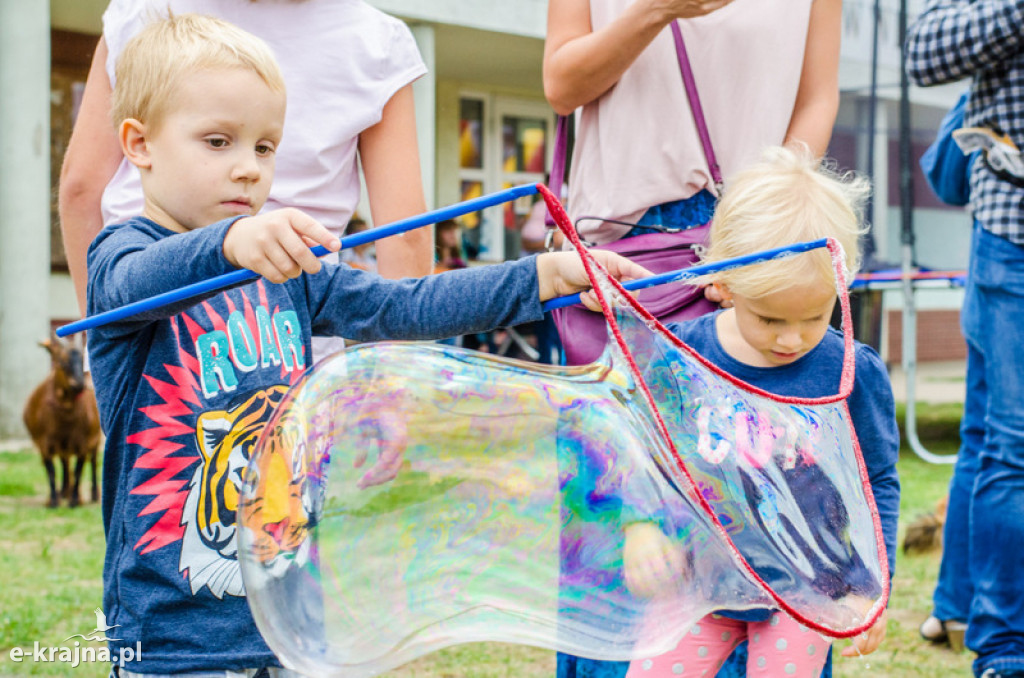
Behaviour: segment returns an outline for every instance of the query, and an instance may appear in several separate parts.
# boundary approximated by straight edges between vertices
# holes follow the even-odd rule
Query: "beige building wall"
[[[24,402],[37,382],[46,374],[48,356],[37,344],[48,332],[49,226],[49,187],[50,169],[49,146],[49,12],[46,4],[19,0],[0,0],[0,91],[4,100],[0,110],[0,437],[25,437],[21,416]]]
[[[459,133],[459,99],[465,95],[480,97],[488,104],[488,152],[492,153],[501,122],[492,117],[505,110],[547,111],[540,78],[547,0],[368,0],[373,5],[408,21],[432,73],[416,86],[421,152],[428,198],[432,206],[448,205],[460,200]],[[69,278],[65,273],[50,273],[45,259],[36,266],[38,281],[27,294],[21,281],[32,277],[12,275],[8,241],[1,241],[0,292],[5,311],[0,332],[8,367],[0,361],[0,436],[21,431],[13,416],[24,390],[23,380],[43,370],[46,355],[33,345],[51,319],[71,319],[78,314]],[[2,0],[6,27],[12,36],[1,43],[4,63],[18,66],[18,84],[32,100],[45,100],[49,69],[45,23],[56,29],[98,35],[107,0],[51,0],[47,3]],[[858,155],[871,143],[875,144],[879,202],[890,207],[877,211],[875,226],[883,256],[898,261],[898,215],[887,195],[889,141],[895,131],[899,49],[895,32],[898,0],[884,0],[880,50],[879,129],[874,140],[858,131]],[[843,93],[840,119],[852,129],[859,129],[863,122],[870,63],[870,33],[874,0],[844,0],[844,28],[840,76]],[[943,242],[960,242],[966,216],[923,211],[931,227],[921,248],[947,265],[956,265],[956,257],[935,249]],[[924,90],[912,89],[917,124],[925,135],[956,97],[960,85]],[[7,175],[35,186],[19,192],[19,197],[38,194],[31,202],[44,224],[48,217],[49,183],[45,172],[29,171],[7,154],[0,160]],[[25,252],[46,251],[47,229],[30,230],[32,243],[22,243]],[[924,300],[938,308],[956,308],[957,296]],[[886,308],[898,307],[900,301],[896,296],[887,295]],[[40,32],[36,40],[24,41],[25,30]],[[488,219],[500,225],[501,215],[494,207]],[[493,189],[499,170],[493,168],[489,187]],[[920,9],[922,1],[911,0],[911,13]],[[17,265],[26,265],[35,259],[26,256]],[[5,101],[17,91],[5,88]],[[6,116],[17,107],[3,106]]]

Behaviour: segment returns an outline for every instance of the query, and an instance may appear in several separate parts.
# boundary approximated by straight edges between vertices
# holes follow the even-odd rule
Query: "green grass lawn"
[[[47,488],[46,475],[38,455],[31,451],[0,453],[0,518],[6,527],[0,533],[0,570],[3,582],[0,586],[0,675],[74,676],[84,678],[108,676],[110,667],[83,665],[73,669],[61,663],[11,662],[10,649],[16,646],[31,649],[37,640],[42,647],[72,645],[74,640],[64,643],[69,636],[89,633],[95,626],[94,609],[102,604],[102,574],[104,539],[99,504],[89,503],[75,509],[45,507]],[[89,497],[87,487],[81,496]]]
[[[36,453],[27,451],[0,453],[0,515],[7,526],[0,534],[0,655],[0,675],[73,676],[77,678],[104,678],[108,669],[94,664],[72,668],[60,663],[11,662],[11,647],[61,646],[70,635],[90,632],[95,624],[94,609],[102,603],[103,531],[97,503],[74,509],[45,509],[46,476]],[[904,555],[899,553],[889,616],[888,637],[877,653],[854,659],[835,657],[835,676],[844,677],[871,675],[890,677],[968,675],[972,655],[933,647],[919,639],[916,626],[928,615],[939,559],[938,553]],[[450,648],[419,660],[387,675],[397,678],[456,678],[553,677],[555,656],[548,650],[489,643]],[[900,462],[902,488],[901,527],[919,514],[929,512],[946,490],[952,466],[929,465],[905,449]],[[955,453],[958,406],[920,406],[918,413],[918,430],[928,449],[938,453]],[[845,647],[848,643],[841,640],[836,647]]]

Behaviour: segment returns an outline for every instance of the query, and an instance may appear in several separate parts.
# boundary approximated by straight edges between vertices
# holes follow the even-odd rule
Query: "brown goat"
[[[92,480],[91,501],[98,501],[96,461],[100,442],[99,416],[94,392],[87,383],[83,368],[83,354],[80,348],[62,341],[55,336],[39,343],[50,353],[52,369],[45,379],[36,387],[27,400],[23,415],[23,421],[41,455],[48,476],[50,493],[47,507],[58,507],[60,496],[66,499],[72,508],[81,504],[79,488],[83,468],[86,461],[90,461]],[[55,464],[59,458],[62,468],[61,493],[57,494]],[[73,481],[69,472],[72,457],[75,463]]]

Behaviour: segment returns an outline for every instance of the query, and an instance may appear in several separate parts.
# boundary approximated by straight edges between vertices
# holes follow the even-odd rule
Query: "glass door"
[[[519,185],[544,182],[553,150],[554,115],[546,103],[499,98],[495,102],[497,129],[494,138],[499,147],[495,153],[501,160],[498,168],[497,185],[499,190]],[[495,229],[494,239],[500,242],[503,259],[515,259],[521,255],[521,231],[533,204],[540,196],[530,196],[500,207],[501,215],[497,219],[500,229]]]
[[[486,95],[464,94],[460,99],[459,140],[459,166],[460,200],[464,201],[479,197],[493,189],[488,186],[486,162],[485,127]],[[473,260],[489,258],[488,246],[482,234],[485,229],[483,215],[479,213],[470,213],[457,219],[461,227],[462,239],[466,257]]]
[[[514,186],[544,181],[552,152],[554,115],[545,102],[465,92],[460,97],[459,142],[459,178],[461,200],[467,200]],[[537,197],[530,197],[459,218],[466,255],[472,259],[493,262],[520,257],[520,230]]]

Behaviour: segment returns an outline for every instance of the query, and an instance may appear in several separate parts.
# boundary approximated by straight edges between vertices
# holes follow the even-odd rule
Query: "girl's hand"
[[[877,621],[864,633],[851,639],[853,644],[845,648],[840,654],[844,657],[855,657],[872,653],[878,648],[886,636],[887,622],[887,610],[883,610]]]
[[[321,262],[309,249],[314,246],[322,245],[332,252],[340,250],[340,240],[315,219],[296,209],[286,208],[255,216],[239,219],[229,229],[223,242],[223,254],[232,265],[251,270],[274,283],[282,283],[304,272],[314,274],[321,270]]]
[[[652,523],[642,522],[629,525],[625,531],[624,558],[624,575],[627,586],[634,595],[647,598],[653,597],[685,576],[685,559],[679,546],[671,542],[658,526]]]

